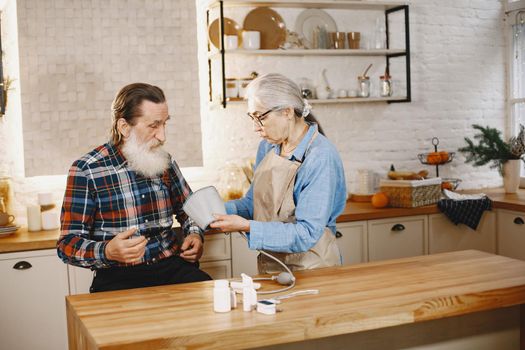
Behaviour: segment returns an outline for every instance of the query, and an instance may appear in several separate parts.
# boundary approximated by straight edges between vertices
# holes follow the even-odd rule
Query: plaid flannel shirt
[[[128,167],[126,159],[118,148],[111,143],[100,146],[73,163],[69,171],[61,215],[61,235],[57,243],[58,256],[65,262],[73,265],[95,269],[131,265],[108,260],[105,255],[105,246],[117,234],[133,227],[139,228],[134,236],[147,235],[149,239],[143,259],[132,264],[139,264],[157,261],[176,254],[180,244],[177,240],[176,232],[172,228],[174,214],[181,226],[185,236],[192,233],[198,233],[202,237],[202,232],[184,212],[181,207],[191,191],[175,161],[171,162],[169,167],[161,177],[149,178],[139,175]]]

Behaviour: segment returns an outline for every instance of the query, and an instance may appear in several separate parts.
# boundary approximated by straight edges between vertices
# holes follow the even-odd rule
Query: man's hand
[[[198,261],[202,255],[203,251],[203,243],[201,238],[199,234],[190,234],[185,237],[184,241],[181,247],[181,251],[180,257],[187,261],[194,263]]]
[[[107,259],[117,261],[123,263],[131,263],[140,260],[144,255],[146,246],[148,242],[144,236],[133,238],[129,238],[136,232],[137,228],[131,228],[131,229],[121,232],[111,239],[105,248],[105,254]]]
[[[230,232],[241,231],[248,232],[250,229],[250,222],[246,219],[237,215],[214,215],[217,220],[210,224],[210,227],[218,229],[222,232]]]

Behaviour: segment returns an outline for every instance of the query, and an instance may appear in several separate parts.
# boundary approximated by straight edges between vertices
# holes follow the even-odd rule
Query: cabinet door
[[[525,260],[525,213],[499,209],[497,211],[497,230],[498,250],[498,254],[518,259]]]
[[[367,251],[367,225],[366,221],[359,221],[355,222],[339,223],[337,225],[338,236],[336,240],[342,256],[342,261],[343,265],[350,265],[365,262],[368,260]]]
[[[207,273],[214,279],[228,279],[232,277],[231,270],[231,260],[222,260],[220,261],[208,262],[204,262],[200,264],[200,268]]]
[[[232,233],[231,237],[232,253],[232,269],[233,277],[236,278],[240,277],[241,272],[251,276],[258,274],[257,263],[257,257],[259,253],[254,250],[250,250],[248,246],[248,242],[238,233]]]
[[[231,250],[230,235],[222,234],[210,234],[205,236],[204,247],[204,251],[202,256],[200,260],[202,262],[222,260],[231,260]]]
[[[391,219],[372,220],[368,221],[368,253],[369,261],[374,261],[422,255],[426,254],[427,250],[427,215],[423,216],[402,217]]]
[[[67,348],[67,335],[65,297],[68,293],[68,285],[67,266],[58,258],[55,249],[7,254],[0,254],[0,275],[2,279],[0,286],[0,348],[14,350],[21,349],[58,350]]]
[[[85,268],[81,268],[73,265],[68,265],[69,285],[70,294],[72,295],[89,293],[89,290],[93,280],[93,271],[89,269]]]
[[[485,251],[491,253],[496,253],[496,217],[495,213],[485,211],[476,231],[464,225],[455,225],[443,214],[437,214],[429,215],[429,254],[470,249],[475,249]]]

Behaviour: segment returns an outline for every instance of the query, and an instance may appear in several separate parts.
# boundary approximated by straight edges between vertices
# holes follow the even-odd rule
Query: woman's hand
[[[216,214],[215,216],[216,220],[210,224],[210,227],[218,229],[222,232],[230,232],[241,231],[248,232],[250,229],[250,222],[246,219],[237,215],[220,215]]]

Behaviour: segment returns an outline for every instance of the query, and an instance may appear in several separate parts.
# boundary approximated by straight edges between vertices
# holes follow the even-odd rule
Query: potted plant
[[[505,190],[508,193],[516,193],[517,189],[519,185],[521,162],[525,153],[525,127],[520,124],[520,130],[517,137],[511,137],[508,142],[504,141],[499,130],[489,127],[485,127],[475,124],[471,126],[480,132],[473,136],[478,142],[476,145],[470,138],[465,137],[466,146],[458,149],[458,151],[465,154],[467,163],[473,163],[473,166],[483,166],[488,164],[492,168],[497,168],[500,173],[503,177]]]

